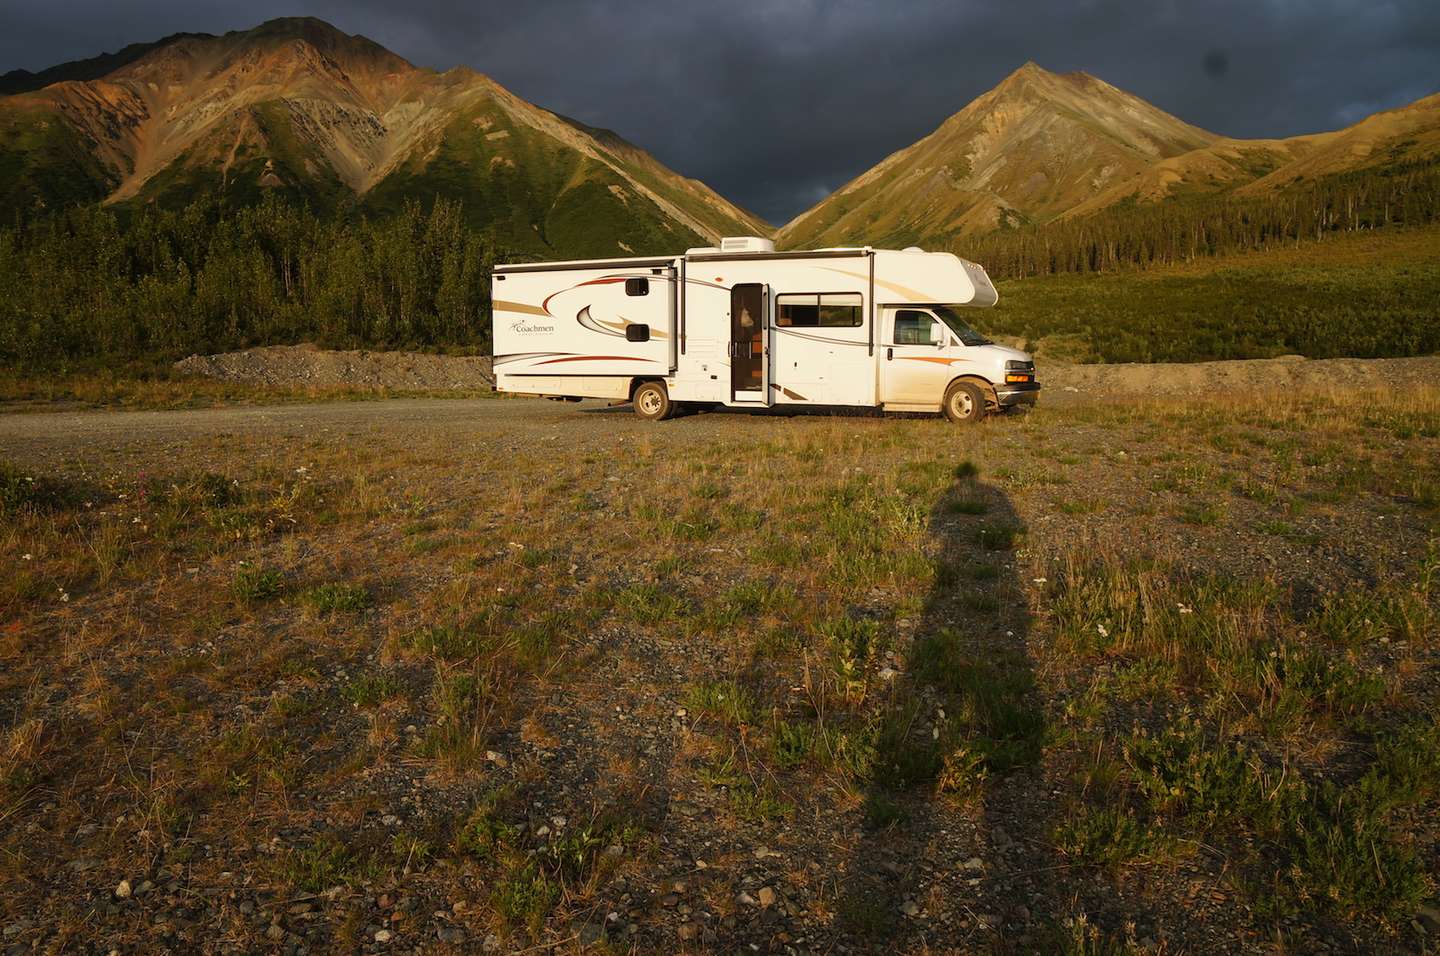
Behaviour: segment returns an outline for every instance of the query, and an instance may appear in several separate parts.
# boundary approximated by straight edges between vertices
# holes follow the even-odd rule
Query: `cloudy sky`
[[[465,64],[490,75],[528,100],[593,125],[608,127],[653,152],[664,162],[779,224],[887,155],[921,137],[1029,58],[1054,71],[1084,70],[1213,132],[1244,137],[1283,136],[1335,128],[1440,90],[1440,3],[1435,0],[1210,0],[1204,3],[1175,0],[878,0],[714,0],[704,3],[560,0],[512,0],[504,4],[458,0],[250,0],[246,4],[193,0],[1,0],[0,69],[36,69],[179,31],[214,32],[247,28],[272,17],[307,14],[324,18],[347,32],[364,34],[418,64],[442,69]]]

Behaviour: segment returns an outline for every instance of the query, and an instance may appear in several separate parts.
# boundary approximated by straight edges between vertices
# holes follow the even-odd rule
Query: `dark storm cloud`
[[[309,14],[370,37],[423,66],[474,66],[533,102],[594,125],[610,128],[773,221],[782,222],[893,151],[918,139],[1028,58],[1056,71],[1085,70],[1202,127],[1237,137],[1283,136],[1334,128],[1440,90],[1440,5],[1431,0],[1355,3],[1294,0],[1135,3],[1131,0],[1048,0],[1032,3],[818,0],[740,0],[701,4],[562,1],[500,4],[413,0],[403,4],[373,0],[254,0],[244,5],[156,0],[119,4],[106,0],[4,0],[6,29],[0,40],[0,69],[41,67],[181,30],[216,32],[244,28],[274,16]]]

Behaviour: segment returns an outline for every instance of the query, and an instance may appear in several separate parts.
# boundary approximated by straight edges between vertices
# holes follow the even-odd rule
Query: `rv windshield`
[[[932,307],[934,312],[958,337],[965,346],[980,346],[993,344],[990,340],[970,327],[959,315],[953,307],[941,305]]]

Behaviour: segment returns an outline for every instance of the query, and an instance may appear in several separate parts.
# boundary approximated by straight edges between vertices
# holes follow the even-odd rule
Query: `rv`
[[[657,421],[699,406],[762,409],[790,406],[877,407],[892,411],[941,413],[958,422],[975,422],[991,412],[1035,403],[1039,387],[1030,355],[989,341],[966,322],[967,310],[995,305],[997,292],[982,267],[947,253],[850,248],[776,252],[770,240],[739,236],[674,257],[608,259],[495,266],[492,287],[494,366],[497,391],[575,400],[588,397],[631,403],[640,416]]]

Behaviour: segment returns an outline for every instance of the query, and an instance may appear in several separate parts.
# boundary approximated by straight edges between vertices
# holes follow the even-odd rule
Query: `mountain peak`
[[[1006,79],[1028,76],[1053,76],[1054,74],[1042,67],[1032,59],[1026,61],[1012,72]]]
[[[849,244],[862,235],[867,242],[888,241],[910,245],[918,239],[964,232],[984,232],[1010,221],[1045,221],[1060,215],[1163,160],[1213,143],[1216,137],[1084,72],[1054,73],[1029,60],[941,124],[932,134],[886,159],[786,226],[781,239],[788,246]]]

